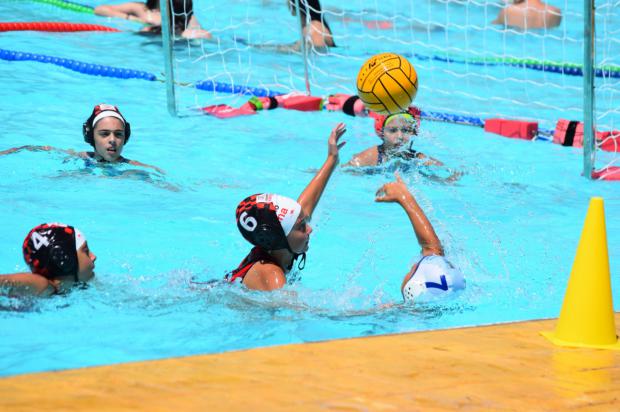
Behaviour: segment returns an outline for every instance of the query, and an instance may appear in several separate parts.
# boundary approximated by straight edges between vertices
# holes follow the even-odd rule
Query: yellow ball
[[[372,57],[365,62],[358,73],[357,82],[358,95],[368,109],[377,113],[387,115],[406,111],[416,96],[418,85],[417,73],[408,60],[402,56],[392,53],[382,53]]]

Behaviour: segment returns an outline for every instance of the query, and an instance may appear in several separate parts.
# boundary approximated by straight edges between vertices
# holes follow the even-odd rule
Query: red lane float
[[[255,114],[261,110],[271,110],[280,107],[285,109],[303,111],[317,111],[322,110],[323,100],[321,97],[309,96],[296,93],[291,93],[284,95],[278,95],[274,97],[253,97],[247,102],[238,108],[235,108],[225,104],[212,105],[204,107],[200,109],[204,114],[210,115],[222,119],[235,117]]]
[[[286,109],[292,110],[305,111],[318,111],[322,110],[323,99],[320,97],[301,95],[286,95],[282,96],[277,96],[276,97],[279,101],[280,106]],[[281,97],[281,99],[277,98]]]
[[[531,140],[538,134],[538,122],[525,121],[511,120],[496,118],[486,119],[484,125],[485,132],[493,133],[507,137],[520,139]]]
[[[597,139],[598,147],[602,150],[610,152],[620,152],[620,131],[614,130],[615,131],[597,132]]]
[[[57,32],[68,32],[91,31],[120,32],[120,30],[110,27],[92,24],[73,23],[61,22],[0,22],[0,32],[15,31],[34,31]]]
[[[553,143],[559,144],[564,146],[583,147],[584,133],[583,135],[584,126],[582,122],[576,121],[572,121],[564,119],[559,119],[556,125],[553,138]],[[596,140],[601,150],[612,152],[620,152],[620,131],[596,131]]]
[[[616,181],[620,181],[620,167],[614,166],[610,166],[603,169],[596,171],[592,171],[592,178],[601,180]]]
[[[251,115],[256,114],[256,111],[247,107],[235,108],[225,104],[218,104],[204,107],[200,109],[204,114],[213,116],[222,119],[229,118],[246,115]]]

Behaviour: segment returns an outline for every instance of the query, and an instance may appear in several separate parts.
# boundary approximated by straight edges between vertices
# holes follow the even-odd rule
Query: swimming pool
[[[173,118],[167,114],[163,83],[86,76],[50,64],[0,61],[0,76],[3,86],[2,149],[29,144],[88,150],[81,136],[81,125],[97,102],[117,103],[132,125],[132,137],[124,153],[128,157],[166,169],[166,176],[137,174],[120,176],[118,168],[87,168],[83,162],[55,152],[22,152],[0,158],[3,233],[0,246],[1,273],[25,270],[20,245],[29,228],[44,221],[63,221],[81,228],[97,256],[96,280],[90,289],[62,297],[33,302],[1,301],[16,310],[0,310],[0,374],[4,375],[328,339],[472,325],[558,316],[589,198],[602,195],[606,202],[608,242],[615,302],[619,300],[620,191],[614,183],[588,181],[580,176],[582,151],[541,142],[516,141],[484,133],[478,128],[426,121],[414,147],[465,173],[455,184],[441,184],[414,170],[404,176],[432,221],[451,258],[467,276],[467,290],[453,298],[424,305],[381,308],[384,304],[401,303],[399,284],[419,250],[405,214],[394,205],[374,204],[374,191],[393,176],[390,168],[370,175],[336,171],[316,211],[307,265],[300,282],[272,294],[249,293],[235,287],[206,290],[189,282],[219,278],[237,265],[250,248],[235,228],[234,211],[238,202],[249,194],[262,191],[298,196],[324,158],[328,133],[336,122],[345,121],[348,127],[343,160],[377,142],[369,120],[322,112],[302,113],[277,110],[223,121],[201,116]],[[59,33],[13,32],[0,35],[0,47],[161,73],[161,48],[154,41],[129,33]],[[12,2],[0,4],[0,11],[17,21],[54,20],[108,23],[92,16],[82,16],[34,3]],[[122,22],[114,26],[128,29],[136,26]],[[419,100],[429,99],[421,90]]]

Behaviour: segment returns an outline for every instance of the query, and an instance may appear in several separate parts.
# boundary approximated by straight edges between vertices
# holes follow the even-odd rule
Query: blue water
[[[373,203],[375,190],[393,177],[390,167],[369,175],[336,170],[315,213],[308,262],[299,282],[273,293],[252,293],[236,287],[209,289],[190,283],[221,277],[240,262],[250,248],[235,226],[234,211],[238,201],[255,192],[277,192],[296,198],[325,159],[327,135],[337,122],[347,122],[343,160],[378,142],[370,120],[325,112],[267,111],[254,116],[221,120],[195,114],[176,119],[167,114],[164,83],[88,76],[46,63],[0,61],[3,102],[0,117],[3,128],[0,150],[28,144],[88,150],[81,136],[81,125],[97,102],[117,103],[133,128],[124,156],[165,169],[164,176],[131,167],[89,168],[84,162],[57,152],[21,152],[0,158],[0,214],[3,218],[3,234],[0,238],[0,273],[26,271],[21,252],[22,239],[31,227],[45,221],[61,221],[80,227],[97,257],[96,278],[89,289],[63,297],[31,301],[1,300],[2,306],[15,309],[0,312],[0,375],[5,375],[329,339],[555,317],[559,312],[589,200],[594,195],[605,198],[608,243],[615,302],[619,302],[620,234],[620,187],[613,183],[588,181],[581,176],[582,151],[546,143],[509,140],[472,127],[426,122],[415,148],[444,162],[448,168],[465,174],[454,184],[441,183],[414,169],[402,174],[427,213],[452,260],[466,274],[467,288],[461,295],[423,305],[401,306],[400,282],[420,251],[406,216],[396,205]],[[159,44],[131,33],[57,33],[13,32],[0,35],[0,48],[33,52],[161,74],[164,65]],[[57,20],[106,24],[129,30],[137,26],[70,12],[37,3],[10,2],[0,5],[0,12],[16,21]],[[270,61],[275,70],[292,56],[249,52],[259,64]],[[248,14],[242,2],[231,2],[231,13]],[[211,100],[208,92],[192,91],[198,103]],[[420,89],[419,104],[432,101],[429,90]],[[548,92],[529,89],[528,97],[544,99]],[[450,171],[437,167],[432,173],[445,177]],[[334,22],[333,30],[344,29],[344,23]],[[357,61],[350,62],[349,71],[356,71]],[[281,2],[264,3],[275,10]],[[228,96],[230,104],[245,100]],[[294,79],[288,87],[301,88]],[[228,101],[222,94],[214,102]]]

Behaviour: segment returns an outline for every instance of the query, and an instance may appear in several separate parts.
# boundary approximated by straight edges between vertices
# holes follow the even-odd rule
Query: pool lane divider
[[[569,127],[564,124],[569,121],[563,119],[559,120],[555,130],[540,129],[537,122],[502,119],[488,119],[451,113],[422,111],[421,115],[422,119],[484,128],[487,132],[518,139],[550,141],[567,146],[578,146],[579,139],[566,135],[566,130],[571,130],[578,135],[583,126]],[[139,79],[151,81],[165,81],[149,72],[81,62],[76,60],[61,58],[39,54],[0,49],[0,60],[13,61],[32,61],[57,65],[83,74],[125,79]],[[193,86],[200,90],[232,94],[249,95],[255,97],[274,97],[285,93],[265,88],[236,85],[210,80],[205,80],[194,83],[182,84],[180,86]],[[235,117],[239,115],[254,114],[256,110],[250,111],[233,108],[227,105],[215,105],[200,109],[206,114],[214,115],[221,118]],[[609,132],[597,132],[597,139],[601,145],[601,150],[620,152],[620,130]],[[612,166],[593,172],[593,178],[605,180],[620,180],[620,167]],[[300,100],[299,105],[291,105],[288,109],[308,111],[304,102]],[[308,99],[321,99],[313,96],[303,96]],[[564,138],[556,136],[564,130]],[[322,105],[318,104],[316,110],[322,110]]]
[[[405,52],[401,55],[424,61],[432,60],[447,63],[466,64],[480,66],[504,66],[519,67],[532,70],[562,74],[572,76],[583,76],[583,66],[578,64],[570,63],[562,63],[531,59],[507,58],[457,58],[450,56],[439,56],[435,55],[429,56],[416,53]],[[595,69],[595,76],[605,78],[620,78],[620,66],[614,65],[607,65]]]
[[[198,89],[211,92],[219,92],[223,93],[247,95],[262,97],[274,97],[285,93],[264,88],[236,85],[208,80],[196,82],[194,86]]]
[[[0,49],[0,60],[13,61],[33,61],[43,63],[53,64],[70,70],[89,75],[126,79],[140,79],[153,81],[158,79],[154,74],[148,72],[95,64],[86,63],[71,59],[67,59],[39,54]]]
[[[0,32],[17,31],[33,31],[56,32],[73,32],[90,31],[113,32],[121,32],[118,29],[100,25],[79,23],[57,22],[0,22]]]
[[[473,58],[465,59],[461,58],[437,56],[438,55],[428,56],[416,53],[404,52],[403,55],[409,57],[414,57],[420,60],[433,60],[447,63],[468,64],[482,66],[499,66],[503,65],[515,67],[522,67],[527,69],[568,75],[573,76],[583,76],[583,66],[575,63],[561,63],[549,61],[532,59],[506,58]],[[94,8],[90,6],[63,0],[31,0],[35,2],[48,4],[71,11],[94,14]],[[595,76],[599,77],[620,78],[620,66],[611,65],[599,67],[595,69]],[[365,23],[368,28],[377,28],[384,29],[392,27],[390,21],[370,21]]]
[[[71,11],[84,13],[89,14],[94,14],[94,8],[89,6],[76,3],[68,1],[58,0],[31,0],[35,2],[47,4]]]

